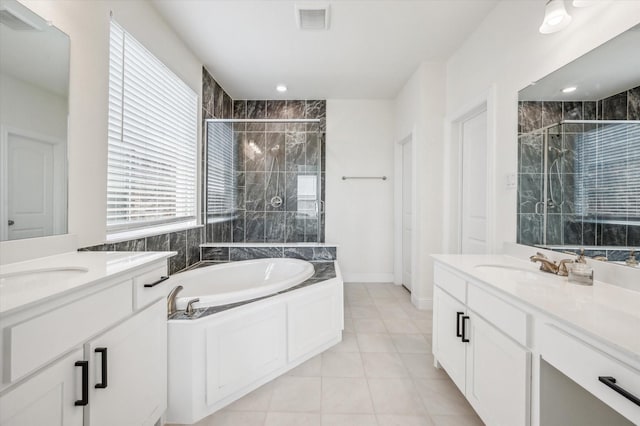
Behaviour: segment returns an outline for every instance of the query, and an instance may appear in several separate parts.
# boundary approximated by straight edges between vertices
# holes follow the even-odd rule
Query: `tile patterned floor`
[[[220,411],[198,422],[198,426],[480,426],[484,425],[444,371],[433,368],[433,357],[431,353],[432,311],[419,311],[410,302],[408,293],[404,288],[390,284],[345,284],[345,328],[342,342],[244,397]]]

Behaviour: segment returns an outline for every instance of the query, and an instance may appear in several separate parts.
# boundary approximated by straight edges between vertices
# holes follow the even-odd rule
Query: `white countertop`
[[[3,265],[0,266],[0,315],[4,316],[18,309],[24,309],[34,304],[56,297],[61,296],[69,292],[145,265],[152,262],[168,258],[174,255],[174,252],[72,252],[63,254]],[[29,271],[33,273],[21,274]],[[72,270],[59,270],[67,268]]]
[[[451,267],[545,314],[558,319],[613,348],[640,362],[640,292],[595,280],[593,287],[570,283],[567,278],[539,271],[539,264],[504,255],[433,255],[434,260]],[[520,276],[512,271],[489,268],[477,268],[478,265],[504,265],[528,270]]]

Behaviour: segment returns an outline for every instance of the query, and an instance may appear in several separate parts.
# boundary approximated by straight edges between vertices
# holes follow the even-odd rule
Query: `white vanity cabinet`
[[[62,425],[68,426],[129,425],[154,425],[166,409],[167,324],[166,317],[166,284],[159,279],[166,274],[166,255],[159,259],[157,255],[149,262],[143,262],[137,267],[115,276],[88,283],[62,295],[9,312],[1,318],[0,327],[3,335],[0,359],[2,379],[0,383],[0,426]]]
[[[500,324],[492,323],[487,317],[499,315],[497,323],[525,323],[522,332],[526,333],[526,317],[522,318],[517,312],[509,312],[512,307],[491,295],[468,284],[465,279],[437,265],[435,275],[433,341],[433,349],[435,360],[443,367],[483,420],[490,425],[510,426],[529,425],[530,352],[512,337],[506,334]],[[479,313],[471,308],[477,304]]]

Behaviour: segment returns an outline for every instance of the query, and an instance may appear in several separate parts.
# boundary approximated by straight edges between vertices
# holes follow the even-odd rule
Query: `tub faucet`
[[[183,290],[183,286],[182,285],[178,285],[171,290],[167,298],[167,309],[168,315],[169,317],[177,311],[176,306],[176,298],[178,293],[182,290]]]

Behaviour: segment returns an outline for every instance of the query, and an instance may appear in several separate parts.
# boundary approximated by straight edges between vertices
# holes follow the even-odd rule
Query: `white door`
[[[83,406],[74,404],[83,398],[81,389],[82,369],[74,364],[83,360],[83,352],[78,349],[56,363],[46,368],[0,397],[0,425],[5,426],[29,426],[40,425],[63,426],[83,426]]]
[[[434,355],[437,361],[441,364],[455,384],[457,385],[461,392],[465,392],[465,357],[466,345],[462,340],[462,324],[466,309],[465,305],[458,301],[438,287],[434,287],[434,292]]]
[[[501,333],[494,327],[477,316],[470,313],[471,319],[468,329],[468,337],[466,379],[466,397],[486,424],[500,426],[525,426],[529,424],[529,408],[528,390],[530,386],[530,352]]]
[[[14,133],[8,133],[7,146],[7,167],[8,171],[7,188],[8,203],[7,210],[7,223],[2,226],[8,226],[8,240],[46,236],[53,234],[54,220],[53,193],[54,189],[54,145],[44,141],[19,135]]]
[[[167,334],[166,305],[165,300],[160,300],[128,320],[93,340],[86,347],[90,368],[90,392],[88,410],[88,422],[91,426],[136,425],[154,425],[167,407]]]
[[[487,241],[487,154],[487,113],[485,111],[467,120],[462,123],[462,174],[461,235],[461,254],[483,254],[488,252]]]
[[[402,283],[410,292],[412,289],[412,276],[411,272],[412,266],[412,217],[413,219],[412,206],[412,142],[411,139],[402,145]]]

